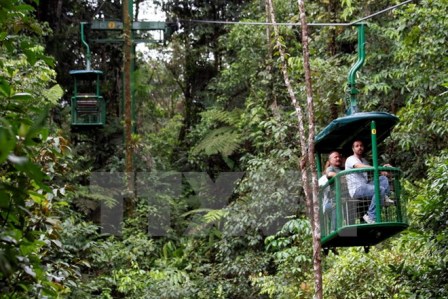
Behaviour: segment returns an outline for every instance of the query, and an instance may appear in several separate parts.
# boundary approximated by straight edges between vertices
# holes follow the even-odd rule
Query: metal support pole
[[[84,22],[81,22],[80,25],[81,43],[85,46],[86,50],[86,69],[89,70],[91,69],[91,55],[90,48],[86,41],[85,42],[84,25],[88,23]]]
[[[341,184],[341,178],[340,176],[336,176],[335,179],[335,193],[336,213],[336,225],[335,230],[338,230],[343,225],[341,199],[341,189],[342,191]]]
[[[382,221],[381,218],[381,200],[380,195],[379,174],[378,163],[377,142],[377,138],[376,125],[375,121],[371,121],[371,134],[372,152],[372,156],[374,171],[374,180],[375,202],[375,212],[376,222],[380,223]]]
[[[321,161],[321,155],[320,153],[316,153],[315,156],[316,163],[317,169],[317,173],[319,179],[322,175],[322,170],[323,172]]]
[[[356,86],[356,75],[357,71],[361,68],[364,63],[365,59],[365,29],[364,31],[365,23],[356,24],[358,34],[358,59],[352,67],[349,72],[348,77],[348,84],[350,99],[349,106],[347,109],[347,115],[351,115],[358,112],[357,101],[356,96],[359,92]]]

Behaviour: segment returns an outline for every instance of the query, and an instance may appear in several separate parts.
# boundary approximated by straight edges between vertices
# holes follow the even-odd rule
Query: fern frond
[[[208,208],[198,208],[200,209],[195,209],[182,214],[181,216],[184,217],[194,214],[198,214],[200,213],[212,211],[212,209]]]
[[[220,153],[224,156],[229,156],[236,151],[239,147],[243,140],[242,136],[234,128],[228,127],[223,127],[210,131],[192,150],[192,155],[197,155],[203,152],[205,154],[209,156]]]
[[[211,109],[201,113],[202,118],[207,122],[213,123],[216,122],[220,122],[227,125],[232,126],[233,126],[239,122],[240,118],[241,111],[239,109],[235,109],[231,111],[227,111],[215,109]]]
[[[194,214],[200,214],[206,212],[206,214],[201,217],[201,222],[205,224],[208,224],[220,221],[220,220],[228,214],[228,211],[223,209],[219,209],[199,208],[201,209],[197,209],[189,211],[181,215],[184,217]]]
[[[223,209],[219,209],[217,210],[213,210],[209,211],[206,215],[203,216],[204,222],[208,224],[211,223],[217,222],[219,221],[228,214],[228,211]]]

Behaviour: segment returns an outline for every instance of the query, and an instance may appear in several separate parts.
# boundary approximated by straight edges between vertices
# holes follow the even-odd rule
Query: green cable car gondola
[[[73,70],[68,73],[74,77],[74,82],[73,95],[71,99],[71,122],[73,126],[101,126],[105,124],[106,118],[106,105],[104,100],[100,93],[100,77],[103,73],[98,70]]]
[[[362,140],[365,145],[370,148],[372,154],[373,166],[369,168],[346,170],[340,172],[319,188],[319,196],[321,204],[321,240],[323,248],[335,247],[366,246],[374,245],[394,235],[407,228],[407,219],[405,215],[405,202],[402,197],[400,183],[401,171],[394,167],[378,167],[377,144],[387,138],[398,120],[394,115],[382,112],[368,112],[366,113],[356,113],[352,115],[339,118],[333,121],[316,136],[316,152],[319,158],[322,154],[327,154],[334,150],[346,154],[350,153],[353,140]],[[376,191],[379,195],[379,187],[378,178],[381,171],[387,172],[391,193],[390,197],[395,201],[393,205],[387,206],[381,203],[380,196],[376,196],[376,218],[374,224],[363,223],[362,216],[367,210],[370,203],[370,198],[360,200],[351,197],[347,186],[347,178],[351,173],[358,172],[367,173],[368,177],[373,179]],[[324,207],[324,201],[330,201],[330,208]],[[323,172],[319,165],[319,173]]]
[[[101,81],[102,71],[91,69],[91,57],[89,45],[86,43],[84,33],[84,25],[87,23],[81,22],[80,27],[81,39],[82,43],[86,48],[86,70],[73,70],[68,73],[73,76],[74,81],[73,94],[71,98],[71,125],[77,127],[102,126],[106,123],[106,103],[102,96],[100,87]]]
[[[323,171],[321,161],[322,155],[329,154],[334,150],[345,155],[352,153],[352,141],[359,140],[363,142],[366,152],[370,150],[372,155],[372,167],[366,168],[359,168],[341,171],[319,187],[321,235],[321,244],[324,249],[340,247],[363,246],[367,249],[400,232],[407,228],[406,205],[401,193],[400,179],[401,175],[400,169],[393,167],[381,167],[378,162],[377,145],[387,138],[398,121],[397,117],[391,114],[383,112],[357,112],[356,101],[354,97],[357,93],[354,80],[356,72],[362,65],[364,61],[364,24],[359,24],[358,29],[358,60],[349,73],[349,83],[351,99],[346,116],[335,119],[316,136],[315,147],[318,174],[320,177]],[[374,198],[353,198],[350,194],[347,184],[347,180],[352,174],[361,172],[373,182],[374,190]],[[386,172],[392,205],[386,205],[380,195],[380,172]],[[375,204],[375,219],[369,223],[365,222],[362,217],[367,211],[372,199]]]

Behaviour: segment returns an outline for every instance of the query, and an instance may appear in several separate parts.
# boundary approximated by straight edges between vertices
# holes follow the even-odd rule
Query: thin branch
[[[312,205],[313,209],[311,218],[314,223],[313,228],[313,263],[315,278],[315,298],[319,299],[323,298],[322,283],[321,249],[321,233],[319,217],[319,203],[318,196],[317,177],[314,156],[315,152],[314,148],[315,130],[314,121],[315,123],[314,114],[313,94],[311,72],[308,33],[308,28],[306,16],[304,0],[298,0],[302,33],[302,44],[304,65],[306,93],[307,97],[308,127],[308,150],[307,154],[308,164],[311,175],[311,185]]]

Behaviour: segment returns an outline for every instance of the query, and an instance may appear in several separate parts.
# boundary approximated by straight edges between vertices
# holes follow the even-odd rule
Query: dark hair
[[[355,142],[361,142],[364,146],[364,141],[360,139],[354,139],[352,143],[352,150]]]

